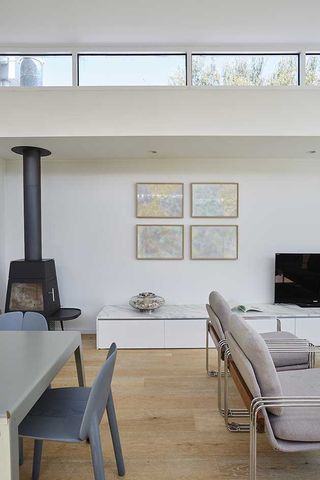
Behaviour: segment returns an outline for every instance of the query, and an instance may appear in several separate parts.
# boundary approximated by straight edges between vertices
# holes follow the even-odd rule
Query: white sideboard
[[[205,305],[164,305],[154,312],[140,312],[128,306],[116,306],[110,305],[104,307],[97,316],[97,349],[108,348],[113,341],[117,343],[118,348],[125,348],[129,349],[138,348],[205,348],[205,338],[207,314]]]
[[[307,339],[315,345],[320,346],[320,308],[315,307],[307,308],[303,308],[296,305],[274,304],[260,304],[256,306],[261,308],[262,312],[249,312],[241,314],[245,319],[250,320],[250,324],[260,333],[273,330],[280,325],[282,330],[289,331],[301,338]]]
[[[118,347],[126,349],[143,348],[205,348],[205,342],[207,314],[205,305],[164,305],[157,310],[150,313],[137,311],[129,306],[111,305],[103,307],[96,319],[97,335],[97,349],[108,348],[113,341],[117,343]],[[316,345],[320,345],[320,308],[303,308],[293,305],[265,304],[256,304],[263,312],[237,313],[244,317],[260,333],[280,329],[289,331],[301,338],[305,338]]]

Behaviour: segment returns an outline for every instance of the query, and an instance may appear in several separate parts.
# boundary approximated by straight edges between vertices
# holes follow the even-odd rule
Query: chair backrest
[[[117,348],[114,342],[110,347],[107,359],[102,367],[95,380],[90,393],[87,404],[81,424],[79,436],[82,441],[89,437],[90,427],[92,423],[100,424],[104,412],[106,408],[109,394],[111,389],[111,385],[117,352]]]
[[[229,324],[230,318],[232,314],[231,308],[222,295],[215,291],[212,291],[209,296],[209,303],[211,308],[218,319],[221,325],[221,327],[224,333],[229,330]]]
[[[0,331],[17,331],[22,329],[23,313],[21,312],[9,312],[0,315]]]
[[[35,312],[26,312],[24,315],[22,323],[22,330],[25,331],[46,331],[48,330],[48,326],[47,322],[45,318],[42,314]]]
[[[244,353],[239,346],[230,332],[226,332],[226,337],[233,362],[234,362],[241,375],[243,380],[248,388],[253,398],[261,396],[261,392],[257,381],[255,373],[252,366],[250,362]]]
[[[217,348],[219,347],[219,343],[220,341],[225,339],[225,335],[220,322],[218,318],[214,312],[213,311],[210,305],[207,304],[206,307],[209,317],[212,326],[214,330],[217,337],[217,339],[213,337],[213,340]]]
[[[229,341],[233,339],[251,364],[262,396],[269,397],[278,397],[283,396],[281,385],[270,353],[264,340],[249,324],[249,323],[236,314],[232,314],[229,324],[230,328],[227,337]],[[271,407],[267,410],[276,415],[281,415],[283,410],[281,407]],[[237,365],[244,379],[245,376],[240,367]],[[232,343],[228,344],[232,355]]]

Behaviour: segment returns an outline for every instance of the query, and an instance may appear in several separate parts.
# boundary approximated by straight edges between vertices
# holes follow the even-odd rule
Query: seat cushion
[[[308,368],[309,364],[309,353],[297,353],[292,352],[280,353],[271,352],[271,356],[274,362],[275,367],[279,371],[283,371],[287,370],[296,369]],[[277,332],[268,332],[261,335],[264,340],[276,340],[295,339],[299,338],[293,334],[289,332],[283,331]]]
[[[76,387],[74,388],[67,388],[47,389],[34,406],[19,426],[19,435],[32,438],[38,439],[69,442],[81,442],[79,434],[83,416],[87,403],[91,388]]]
[[[284,407],[282,415],[279,417],[269,414],[270,421],[275,437],[282,440],[308,442],[320,442],[320,407],[311,407],[304,406],[300,407]],[[320,369],[315,368],[301,371],[295,371],[279,372],[278,375],[284,396],[320,396]]]

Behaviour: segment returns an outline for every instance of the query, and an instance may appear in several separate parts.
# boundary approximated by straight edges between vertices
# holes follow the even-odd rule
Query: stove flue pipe
[[[51,155],[50,151],[38,147],[26,146],[18,146],[11,149],[13,152],[23,156],[23,177],[24,199],[24,234],[25,260],[30,261],[38,261],[42,259],[42,239],[41,216],[41,157]]]

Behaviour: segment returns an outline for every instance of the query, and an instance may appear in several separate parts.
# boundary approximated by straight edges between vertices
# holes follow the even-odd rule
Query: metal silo
[[[38,57],[33,57],[27,56],[29,57],[22,57],[20,65],[20,86],[25,86],[32,87],[43,86],[43,65],[44,63],[42,59]]]

